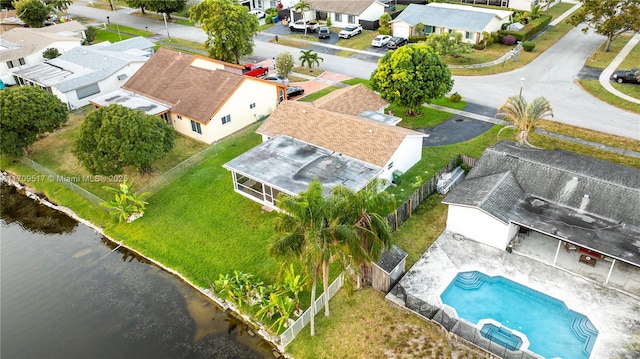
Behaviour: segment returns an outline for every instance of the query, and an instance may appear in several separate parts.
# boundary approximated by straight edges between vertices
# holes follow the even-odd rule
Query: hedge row
[[[552,20],[552,16],[544,14],[539,17],[539,18],[534,20],[527,25],[524,29],[519,31],[505,30],[499,30],[505,35],[511,35],[515,37],[518,41],[523,42],[530,38],[539,32],[547,26]]]

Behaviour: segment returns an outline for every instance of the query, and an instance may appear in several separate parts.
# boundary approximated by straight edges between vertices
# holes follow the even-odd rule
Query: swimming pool
[[[588,359],[598,334],[597,330],[586,316],[568,309],[563,302],[500,276],[491,277],[481,272],[460,272],[444,291],[441,296],[443,303],[455,308],[459,317],[475,324],[481,323],[484,337],[491,336],[491,330],[498,334],[495,341],[506,347],[518,344],[518,335],[506,336],[503,334],[510,330],[516,333],[521,333],[527,338],[519,338],[529,342],[528,350],[548,358],[579,359]],[[493,325],[483,324],[488,318]],[[501,332],[501,327],[507,327]]]

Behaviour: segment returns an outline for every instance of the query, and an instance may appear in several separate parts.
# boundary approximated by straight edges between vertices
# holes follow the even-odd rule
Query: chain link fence
[[[164,188],[193,168],[212,155],[217,155],[217,142],[214,143],[175,166],[160,176],[159,176],[148,183],[136,192],[138,194],[149,192],[151,196]]]
[[[47,180],[63,184],[67,188],[73,191],[93,203],[106,210],[107,208],[100,206],[100,203],[106,202],[106,201],[85,189],[75,184],[74,182],[80,182],[83,178],[76,176],[64,176],[58,174],[38,163],[26,157],[22,157],[20,161],[24,164],[45,175]]]

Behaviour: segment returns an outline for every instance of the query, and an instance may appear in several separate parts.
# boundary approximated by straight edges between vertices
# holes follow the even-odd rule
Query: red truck
[[[268,74],[268,68],[255,64],[247,64],[244,66],[243,73],[245,75],[260,78],[266,77]]]

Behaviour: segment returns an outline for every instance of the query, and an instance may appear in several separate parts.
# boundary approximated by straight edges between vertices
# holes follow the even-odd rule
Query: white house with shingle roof
[[[415,26],[420,23],[425,25],[425,34],[437,33],[436,34],[457,32],[462,34],[463,41],[474,44],[482,42],[482,32],[492,33],[501,29],[502,24],[510,22],[512,11],[491,9],[444,3],[430,3],[426,5],[411,4],[397,17],[390,22],[393,36],[407,38],[414,35],[423,35],[414,33]]]
[[[79,108],[88,104],[91,99],[120,88],[127,80],[137,72],[148,59],[150,55],[149,48],[153,48],[153,43],[145,39],[132,38],[113,45],[100,45],[75,47],[58,57],[40,64],[25,67],[13,72],[13,76],[19,84],[24,85],[39,86],[55,95],[71,109]]]
[[[243,75],[241,66],[164,48],[161,48],[121,89],[96,98],[91,101],[95,105],[101,107],[113,104],[119,104],[154,115],[160,116],[178,132],[199,141],[211,144],[269,115],[285,97],[286,85]]]
[[[308,0],[311,10],[305,13],[306,19],[312,19],[325,20],[330,18],[332,26],[339,27],[345,27],[349,25],[362,24],[364,28],[370,29],[368,25],[372,23],[376,24],[379,19],[384,13],[387,6],[384,1],[374,0]],[[291,18],[295,20],[302,18],[302,14],[290,9]]]
[[[507,141],[502,141],[486,150],[463,182],[455,187],[442,203],[448,204],[447,229],[479,242],[504,250],[520,230],[533,231],[556,240],[558,251],[562,243],[584,249],[591,257],[609,259],[611,269],[618,265],[640,267],[640,170],[590,157],[556,149],[552,151],[526,148]]]
[[[357,116],[343,114],[318,108],[311,104],[285,100],[256,131],[264,137],[262,144],[226,163],[224,167],[232,172],[235,191],[264,205],[275,208],[277,195],[281,192],[294,195],[306,190],[310,182],[316,178],[320,180],[327,194],[338,184],[357,192],[375,178],[381,178],[391,183],[394,171],[406,172],[421,159],[423,134],[418,132]]]
[[[28,28],[18,27],[10,30],[3,33],[0,39],[0,78],[5,84],[12,85],[16,83],[11,72],[20,70],[21,68],[41,63],[45,61],[42,55],[45,50],[49,48],[55,48],[62,54],[76,47],[81,46],[84,36],[84,31],[87,28],[75,21],[42,28]]]

